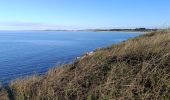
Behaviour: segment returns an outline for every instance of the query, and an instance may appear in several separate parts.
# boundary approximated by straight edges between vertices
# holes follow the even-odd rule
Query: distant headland
[[[52,30],[48,29],[44,31],[92,31],[96,32],[105,31],[118,31],[131,32],[146,32],[155,31],[159,29],[144,28],[122,28],[118,29],[120,28],[114,29],[115,28],[111,29],[89,29],[75,30],[66,30],[68,29],[61,30],[57,29],[59,30]]]
[[[123,29],[124,28],[120,29],[88,29],[88,31],[122,31],[135,32],[149,32],[147,31],[151,32],[149,31],[155,31],[159,29],[155,29],[143,28],[139,28],[129,29],[131,28],[127,29],[129,28],[125,29],[127,28]]]

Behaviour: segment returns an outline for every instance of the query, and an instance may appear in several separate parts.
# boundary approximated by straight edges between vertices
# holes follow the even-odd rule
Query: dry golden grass
[[[3,90],[0,86],[0,100],[9,100],[7,91],[4,89]]]
[[[119,44],[113,45],[109,47],[100,49],[94,51],[93,55],[86,55],[75,61],[74,63],[70,64],[63,65],[59,67],[51,69],[43,76],[34,76],[12,82],[9,86],[12,92],[12,97],[18,100],[81,100],[98,100],[96,99],[103,100],[118,99],[122,100],[127,99],[132,100],[130,99],[141,100],[147,99],[158,100],[170,100],[170,30],[161,30],[130,39]],[[0,92],[1,95],[4,92]]]

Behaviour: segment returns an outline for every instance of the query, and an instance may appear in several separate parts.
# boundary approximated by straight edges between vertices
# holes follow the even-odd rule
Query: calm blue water
[[[69,31],[71,32],[65,31],[66,32],[56,31],[0,31],[0,80],[2,83],[6,83],[13,79],[23,76],[34,74],[40,74],[46,72],[49,68],[53,67],[58,64],[65,63],[72,61],[78,56],[79,56],[89,51],[91,51],[99,47],[103,47],[125,40],[129,38],[134,37],[139,35],[139,33],[121,32],[77,32]]]

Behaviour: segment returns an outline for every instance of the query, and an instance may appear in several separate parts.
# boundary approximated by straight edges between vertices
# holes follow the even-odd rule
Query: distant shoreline
[[[91,29],[77,30],[43,30],[46,31],[85,31],[98,32],[149,32],[159,30],[157,29],[151,29],[141,28],[138,28],[134,29]]]
[[[97,32],[100,31],[98,32],[103,31],[106,32],[104,31],[115,32],[149,32],[158,30],[159,29],[154,29],[140,28],[136,28],[134,29],[88,29],[91,31],[95,31]]]
[[[88,32],[86,31],[93,32],[150,32],[158,30],[159,29],[151,29],[141,28],[137,28],[135,29],[89,29],[75,30],[65,30],[67,29],[63,30],[65,29],[61,30],[49,30],[51,29],[43,30],[0,30],[1,31],[74,31],[75,32],[80,31],[84,31]]]

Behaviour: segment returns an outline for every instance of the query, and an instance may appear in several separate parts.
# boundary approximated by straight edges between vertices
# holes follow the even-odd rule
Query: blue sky
[[[137,27],[158,28],[164,28],[170,26],[170,0],[0,0],[0,30],[17,30],[48,29],[79,29],[100,28],[133,28]]]

